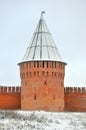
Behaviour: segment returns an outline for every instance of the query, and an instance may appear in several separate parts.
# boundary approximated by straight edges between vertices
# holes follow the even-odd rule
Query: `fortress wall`
[[[21,87],[17,86],[19,87],[14,87],[0,86],[0,109],[20,109],[21,107]]]
[[[69,111],[82,112],[86,112],[86,88],[85,87],[79,88],[81,87],[68,87],[64,88],[64,93],[65,107],[65,111]]]

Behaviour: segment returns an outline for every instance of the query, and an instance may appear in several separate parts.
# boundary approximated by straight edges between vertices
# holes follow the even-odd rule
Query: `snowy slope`
[[[33,112],[29,111],[0,111],[0,130],[86,130],[86,113],[56,113],[40,111],[31,111]]]

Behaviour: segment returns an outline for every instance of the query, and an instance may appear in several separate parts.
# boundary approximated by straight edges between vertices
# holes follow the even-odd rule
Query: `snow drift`
[[[64,112],[60,113],[58,112],[56,113],[40,111],[0,111],[0,130],[86,130],[86,113],[69,113],[65,112],[64,114]]]

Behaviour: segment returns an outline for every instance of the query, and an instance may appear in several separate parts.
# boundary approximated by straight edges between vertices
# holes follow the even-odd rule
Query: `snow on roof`
[[[56,61],[63,62],[58,50],[58,49],[55,44],[51,35],[50,31],[49,31],[47,26],[43,18],[43,13],[41,13],[41,16],[35,31],[33,34],[32,38],[27,49],[22,61],[22,62],[31,61],[42,61],[40,60],[47,61]]]

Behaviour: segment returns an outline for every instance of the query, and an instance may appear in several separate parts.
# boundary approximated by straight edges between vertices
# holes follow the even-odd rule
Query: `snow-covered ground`
[[[0,130],[86,130],[86,113],[66,113],[68,112],[60,113],[58,112],[56,113],[40,111],[0,111]]]

